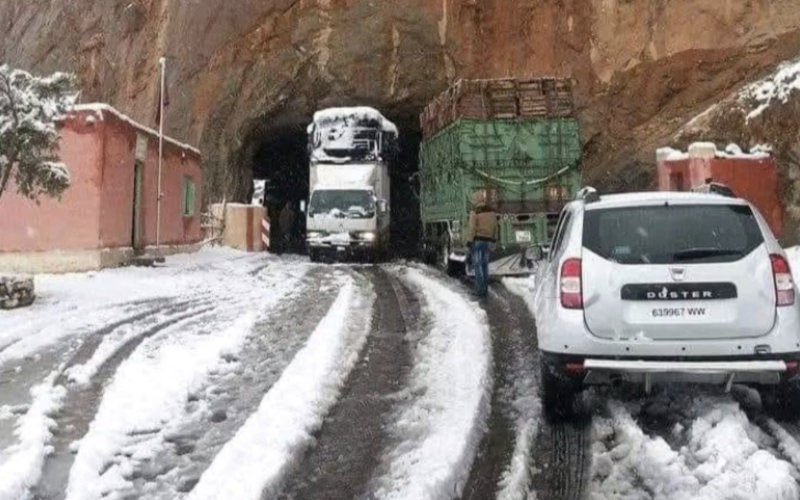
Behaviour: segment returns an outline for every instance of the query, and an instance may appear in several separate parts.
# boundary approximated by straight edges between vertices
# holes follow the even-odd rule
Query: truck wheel
[[[317,263],[321,261],[320,254],[319,250],[313,249],[309,249],[309,257],[311,262]]]
[[[772,386],[765,386],[761,388],[760,393],[764,409],[776,419],[781,420],[796,419],[800,412],[800,379],[796,378],[782,380],[778,385]]]
[[[560,372],[556,367],[551,364],[546,362],[542,362],[541,367],[540,392],[540,396],[542,400],[546,417],[551,420],[565,419],[571,419],[577,415],[576,407],[577,397],[582,388],[581,382],[573,379]]]
[[[442,240],[440,250],[441,267],[446,273],[448,275],[452,277],[458,277],[463,273],[464,269],[463,265],[450,259],[450,255],[452,247],[449,236],[445,236]]]

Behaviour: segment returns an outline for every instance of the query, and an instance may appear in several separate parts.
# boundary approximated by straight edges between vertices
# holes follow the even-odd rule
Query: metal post
[[[159,61],[160,68],[160,72],[159,119],[159,141],[158,164],[158,181],[157,204],[156,239],[156,251],[158,252],[160,248],[161,207],[163,195],[162,190],[162,175],[163,153],[163,136],[164,112],[165,80],[165,73],[166,59],[162,56]]]

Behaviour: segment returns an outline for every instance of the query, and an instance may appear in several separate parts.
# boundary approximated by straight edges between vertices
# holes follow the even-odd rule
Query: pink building
[[[109,105],[78,105],[74,111],[61,125],[60,157],[70,171],[71,185],[60,199],[41,198],[39,205],[18,195],[11,184],[0,200],[0,271],[23,272],[62,272],[88,270],[123,264],[138,252],[156,245],[158,184],[158,132],[133,121]],[[160,241],[166,254],[194,249],[201,240],[200,208],[202,189],[201,155],[198,150],[165,137],[162,171],[162,191]]]
[[[764,152],[744,153],[739,150],[729,151],[719,151],[713,143],[693,143],[686,153],[666,148],[657,150],[657,172],[659,191],[689,191],[704,184],[707,179],[729,186],[737,196],[747,200],[755,206],[768,222],[774,234],[779,237],[783,234],[784,210],[780,194],[780,179],[775,158],[770,154]]]

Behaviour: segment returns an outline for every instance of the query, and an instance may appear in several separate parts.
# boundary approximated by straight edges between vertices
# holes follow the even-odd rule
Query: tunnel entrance
[[[310,114],[306,117],[277,117],[265,120],[266,124],[256,127],[247,138],[244,144],[245,158],[243,175],[254,180],[264,180],[264,202],[270,217],[270,252],[305,253],[306,214],[300,209],[307,205],[309,194],[309,159],[306,127],[313,120]],[[416,115],[384,113],[387,118],[395,123],[399,130],[399,156],[389,167],[391,198],[391,258],[414,258],[418,253],[421,233],[420,222],[419,201],[413,177],[418,170],[418,155],[421,136]],[[249,194],[246,201],[251,201],[254,190],[247,179]],[[289,235],[281,225],[281,219],[285,222],[290,221]],[[290,214],[280,217],[288,202],[291,209]]]
[[[301,203],[307,199],[309,187],[309,171],[305,127],[298,122],[268,129],[258,134],[252,147],[252,179],[264,181],[263,203],[270,219],[270,252],[305,253],[305,217],[301,210]]]

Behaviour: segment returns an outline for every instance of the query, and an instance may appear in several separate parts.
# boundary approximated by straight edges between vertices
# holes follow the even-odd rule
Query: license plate
[[[651,309],[651,317],[656,320],[660,319],[681,318],[688,319],[695,318],[702,319],[708,315],[708,307],[697,306],[695,307],[659,307]]]
[[[531,232],[529,231],[516,231],[515,233],[515,237],[517,242],[531,242],[532,240]]]

